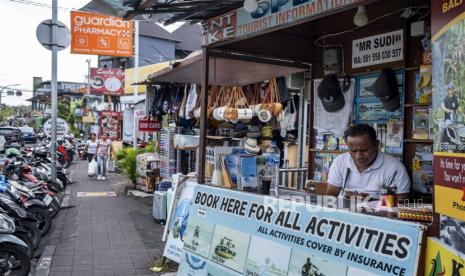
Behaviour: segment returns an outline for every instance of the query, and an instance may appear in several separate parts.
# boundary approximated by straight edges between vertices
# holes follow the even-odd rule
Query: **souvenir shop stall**
[[[389,1],[372,0],[320,1],[261,1],[251,13],[242,8],[232,9],[223,14],[213,14],[204,23],[204,47],[202,51],[147,77],[154,99],[148,102],[153,119],[165,114],[160,142],[160,175],[173,183],[168,195],[165,257],[180,263],[179,275],[442,275],[462,275],[465,268],[463,242],[465,237],[462,171],[463,86],[462,71],[464,5],[458,1],[427,0]],[[329,169],[337,156],[348,152],[348,147],[342,136],[348,125],[367,123],[376,130],[380,151],[397,158],[405,165],[411,183],[409,199],[395,200],[396,173],[382,183],[378,198],[367,203],[360,194],[348,199],[322,196],[327,190]]]
[[[452,275],[461,275],[464,263],[461,245],[464,232],[463,199],[458,198],[464,184],[459,183],[460,156],[451,147],[460,148],[460,128],[463,123],[442,123],[448,115],[460,112],[461,97],[453,95],[462,83],[452,81],[457,64],[446,68],[440,81],[444,95],[437,95],[433,78],[434,53],[444,53],[443,48],[458,49],[458,40],[440,43],[441,50],[431,43],[431,13],[455,9],[449,4],[419,1],[289,1],[277,6],[261,2],[257,10],[251,14],[240,8],[204,21],[205,43],[200,62],[183,62],[150,77],[154,81],[178,82],[172,77],[178,74],[179,80],[199,84],[200,94],[199,114],[200,118],[197,179],[175,178],[173,206],[168,213],[165,256],[180,263],[180,275],[257,275],[263,273],[275,275],[434,275],[451,271]],[[298,110],[306,110],[296,121],[306,127],[297,132],[298,158],[297,172],[305,163],[308,181],[301,183],[298,178],[289,181],[289,174],[280,175],[286,161],[283,146],[275,151],[274,143],[257,156],[252,155],[255,144],[248,144],[247,140],[221,139],[211,133],[211,122],[227,121],[237,126],[240,109],[252,109],[252,120],[266,110],[279,120],[280,113],[274,114],[277,92],[256,111],[239,99],[247,98],[248,87],[268,79],[266,86],[259,94],[266,95],[275,85],[273,78],[286,74],[260,76],[269,66],[283,61],[304,65],[304,81],[299,96]],[[321,196],[326,190],[329,169],[335,157],[349,151],[342,134],[350,124],[368,123],[375,129],[380,143],[379,150],[402,161],[411,179],[410,198],[398,201],[391,185],[396,183],[396,174],[383,184],[377,201],[360,202]],[[256,172],[260,172],[260,158],[264,155],[264,174],[258,173],[258,191],[244,186]],[[462,54],[455,52],[449,57],[440,56],[443,63],[452,62]],[[441,154],[437,154],[437,137],[447,140]],[[233,62],[245,61],[252,63],[239,71]],[[450,217],[443,216],[444,202],[449,202]],[[238,84],[219,81],[240,76]],[[221,59],[228,59],[223,73],[218,66]],[[277,127],[270,140],[277,140],[281,133]],[[232,151],[222,151],[221,147],[232,147]],[[281,101],[284,110],[290,105]],[[447,92],[452,94],[446,103]]]

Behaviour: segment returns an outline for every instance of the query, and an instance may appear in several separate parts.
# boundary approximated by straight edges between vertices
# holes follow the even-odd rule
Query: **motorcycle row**
[[[52,179],[51,170],[50,145],[49,141],[44,141],[31,148],[20,150],[19,145],[11,144],[4,154],[0,154],[0,275],[28,275],[31,265],[31,259],[34,255],[34,251],[39,247],[42,238],[50,229],[52,225],[52,220],[57,214],[61,207],[61,195],[67,185],[72,183],[70,172],[67,168],[71,163],[74,156],[74,145],[68,145],[69,141],[63,140],[57,144],[57,166],[56,179]],[[61,144],[62,149],[58,149]]]

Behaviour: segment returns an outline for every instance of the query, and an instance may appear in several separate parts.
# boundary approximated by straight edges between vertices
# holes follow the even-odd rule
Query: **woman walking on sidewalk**
[[[98,143],[96,138],[96,134],[95,133],[91,133],[90,138],[86,143],[84,151],[86,153],[88,162],[90,163],[94,158],[95,155],[97,151],[97,147]]]
[[[110,156],[111,158],[113,149],[111,140],[108,139],[108,135],[105,133],[103,133],[100,140],[98,141],[97,146],[97,155],[96,153],[98,168],[98,180],[105,180],[106,178],[107,166],[108,157]],[[94,158],[95,160],[95,155]]]

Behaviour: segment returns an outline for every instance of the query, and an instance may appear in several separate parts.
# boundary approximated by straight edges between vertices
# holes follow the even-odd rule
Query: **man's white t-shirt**
[[[392,185],[397,187],[397,193],[400,194],[410,192],[410,181],[409,176],[403,164],[397,159],[387,154],[380,152],[379,151],[376,159],[372,165],[366,170],[360,173],[349,153],[342,154],[337,157],[332,164],[329,173],[328,180],[329,184],[342,188],[346,175],[348,176],[345,188],[345,191],[356,191],[359,193],[365,193],[373,195],[379,195],[382,191],[384,182],[385,183],[397,172]]]

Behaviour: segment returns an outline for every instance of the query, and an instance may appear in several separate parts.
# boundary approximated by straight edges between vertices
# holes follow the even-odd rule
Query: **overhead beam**
[[[231,1],[226,0],[223,0],[219,1],[215,1],[214,4],[208,5],[203,5],[196,8],[192,10],[188,13],[175,16],[174,16],[168,20],[164,23],[165,26],[169,25],[178,21],[185,20],[189,19],[189,18],[198,14],[206,11],[206,9],[212,8],[220,5],[229,4],[227,3]]]

